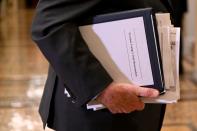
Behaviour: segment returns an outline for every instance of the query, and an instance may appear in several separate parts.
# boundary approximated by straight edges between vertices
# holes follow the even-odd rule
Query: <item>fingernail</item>
[[[159,95],[159,91],[158,90],[154,90],[153,92],[153,96],[158,96]]]

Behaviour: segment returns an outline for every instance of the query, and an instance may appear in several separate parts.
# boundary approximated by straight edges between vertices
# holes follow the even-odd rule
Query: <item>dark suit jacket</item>
[[[187,6],[187,0],[171,0],[171,2],[173,6],[173,7],[175,10],[176,11],[180,12],[178,13],[182,13],[186,12],[188,7],[187,8],[188,4]]]
[[[37,7],[35,16],[32,27],[32,37],[50,64],[49,72],[48,77],[43,95],[41,102],[39,111],[44,124],[44,127],[47,122],[49,115],[53,112],[49,112],[55,90],[59,88],[58,84],[62,85],[65,87],[71,96],[68,100],[73,102],[65,105],[68,107],[72,107],[72,103],[76,105],[76,109],[80,110],[82,106],[92,99],[92,98],[98,94],[104,89],[112,82],[112,79],[107,73],[100,63],[99,63],[88,49],[78,30],[78,24],[81,20],[86,19],[95,15],[99,14],[112,12],[133,9],[138,8],[151,7],[157,11],[167,11],[163,4],[157,0],[40,0]],[[55,83],[58,77],[58,83],[59,84]]]
[[[187,5],[188,7],[187,2],[187,0],[171,0],[172,5],[174,10],[174,14],[175,26],[182,27],[182,21],[184,13],[187,11]]]

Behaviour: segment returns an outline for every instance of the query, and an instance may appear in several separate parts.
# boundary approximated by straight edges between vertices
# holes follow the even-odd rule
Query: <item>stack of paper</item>
[[[175,27],[171,24],[170,15],[169,13],[158,13],[160,14],[156,14],[156,18],[157,22],[158,30],[160,45],[160,50],[161,52],[163,69],[164,77],[166,91],[165,94],[156,99],[153,99],[141,98],[145,101],[143,102],[147,102],[166,103],[172,103],[177,102],[178,99],[180,99],[180,95],[179,78],[179,58],[180,38],[180,29],[179,27]]]
[[[146,103],[171,103],[176,102],[180,97],[179,79],[178,74],[179,54],[180,32],[180,28],[175,28],[171,23],[170,19],[170,15],[166,13],[156,14],[157,26],[158,31],[156,30],[152,13],[149,9],[142,9],[144,10],[139,10],[114,14],[110,14],[98,17],[96,17],[92,24],[83,25],[79,27],[79,29],[90,50],[101,63],[106,70],[110,74],[114,81],[119,82],[131,83],[136,84],[140,86],[155,87],[160,91],[161,95],[157,98],[152,99],[150,98],[140,98]],[[105,108],[103,105],[94,100],[93,100],[87,104],[87,109],[99,110]],[[157,40],[157,35],[159,36],[159,40]]]

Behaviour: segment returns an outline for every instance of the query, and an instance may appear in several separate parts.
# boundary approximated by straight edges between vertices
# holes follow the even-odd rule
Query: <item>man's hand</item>
[[[144,104],[141,100],[140,102],[139,96],[148,97],[156,97],[160,94],[159,93],[157,90],[149,88],[140,87],[135,85],[119,83],[115,83],[113,82],[97,97],[97,101],[98,101],[104,105],[113,113],[129,113],[136,110],[143,110],[145,105]]]

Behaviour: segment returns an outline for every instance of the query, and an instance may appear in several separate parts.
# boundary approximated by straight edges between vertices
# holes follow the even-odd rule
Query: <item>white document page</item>
[[[138,18],[133,18],[108,22],[89,25],[79,27],[81,33],[89,48],[105,68],[115,81],[120,82],[128,82],[133,83],[139,85],[152,85],[154,84],[151,67],[145,31],[143,17],[136,17]]]
[[[170,89],[170,87],[174,87],[176,78],[175,80],[173,73],[173,65],[175,65],[176,64],[172,64],[173,60],[171,49],[170,40],[170,29],[173,28],[173,25],[171,24],[170,15],[169,13],[157,13],[156,16],[157,23],[159,36],[160,44],[161,53],[163,64],[163,68],[165,83],[165,87],[166,89]]]

